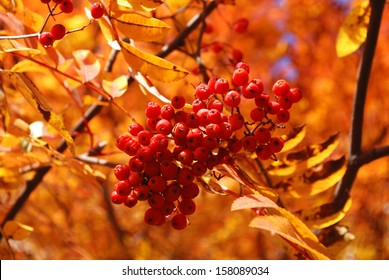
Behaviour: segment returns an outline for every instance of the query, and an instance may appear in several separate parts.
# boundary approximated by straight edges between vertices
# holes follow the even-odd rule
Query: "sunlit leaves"
[[[24,6],[22,0],[0,0],[0,10],[5,9],[5,11],[14,13],[23,11]]]
[[[342,25],[339,30],[336,46],[337,55],[340,57],[346,56],[354,52],[365,42],[367,33],[367,28],[370,20],[371,8],[368,0],[364,0],[353,7],[350,13]]]
[[[105,73],[103,78],[102,85],[103,89],[112,97],[115,98],[119,97],[124,94],[127,90],[128,86],[128,77],[123,75],[118,77],[114,77],[109,73]]]
[[[298,198],[307,198],[311,196],[314,196],[331,188],[342,178],[345,172],[346,168],[346,161],[344,156],[336,160],[330,160],[316,166],[312,168],[308,169],[303,173],[299,175],[289,177],[289,178],[281,181],[274,185],[274,187],[278,192],[291,197]]]
[[[326,228],[337,223],[343,219],[351,207],[352,201],[353,200],[349,199],[341,210],[336,210],[336,206],[332,203],[325,204],[313,209],[302,210],[296,213],[304,222],[308,226],[312,228]]]
[[[249,195],[238,198],[232,205],[232,210],[246,209],[255,209],[259,215],[253,219],[250,224],[250,227],[258,228],[272,232],[277,234],[291,243],[305,256],[314,259],[331,259],[332,257],[329,251],[320,243],[315,235],[296,217],[291,213],[280,207],[270,200],[260,195]]]
[[[126,61],[132,69],[132,71],[138,71],[145,74],[151,78],[164,82],[174,81],[185,77],[189,72],[183,68],[172,63],[166,60],[156,56],[140,50],[128,43],[121,41],[120,44],[122,48],[122,52]]]
[[[15,240],[20,240],[24,239],[30,235],[33,231],[34,229],[30,226],[14,221],[7,221],[3,227],[3,231],[7,238]]]
[[[83,78],[84,82],[87,82],[93,80],[100,73],[101,67],[100,63],[96,56],[89,50],[76,50],[72,53],[78,74]]]
[[[338,133],[331,135],[324,143],[310,145],[299,151],[289,153],[282,158],[277,161],[273,162],[268,169],[269,175],[282,176],[290,176],[288,175],[299,173],[320,163],[329,157],[333,152],[336,148],[338,144]]]
[[[135,12],[123,12],[119,11],[117,12],[111,13],[111,20],[118,30],[125,36],[134,40],[147,42],[152,41],[158,41],[166,36],[166,33],[170,30],[170,26],[164,22],[155,18],[146,16]]]
[[[30,55],[35,55],[40,53],[40,50],[32,48],[27,47],[22,45],[16,41],[14,40],[0,40],[0,53],[11,53],[15,52]]]
[[[75,155],[75,147],[74,142],[69,132],[65,127],[62,120],[52,109],[50,105],[47,101],[45,97],[39,90],[36,86],[25,74],[21,73],[17,73],[9,71],[3,71],[13,85],[22,95],[26,100],[43,118],[46,121],[64,138],[68,146],[70,151]]]

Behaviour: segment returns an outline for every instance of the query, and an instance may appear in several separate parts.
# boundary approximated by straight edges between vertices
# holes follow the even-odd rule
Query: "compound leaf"
[[[168,82],[175,81],[181,79],[187,75],[188,71],[181,67],[171,63],[166,60],[151,54],[147,53],[136,48],[130,44],[122,41],[121,40],[120,44],[122,48],[122,52],[126,61],[132,69],[132,71],[137,71],[154,79],[158,80],[162,82]]]

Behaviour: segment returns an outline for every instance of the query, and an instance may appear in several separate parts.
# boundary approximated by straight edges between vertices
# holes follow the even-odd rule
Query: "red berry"
[[[150,146],[154,152],[160,152],[168,148],[168,140],[166,136],[162,134],[155,134],[150,140]]]
[[[160,208],[164,206],[165,204],[165,200],[162,194],[158,193],[152,193],[148,200],[149,205],[153,208]]]
[[[264,115],[264,110],[262,108],[256,107],[255,108],[251,110],[250,115],[251,119],[255,122],[261,122],[263,120],[265,113]]]
[[[203,100],[197,99],[195,99],[192,103],[192,109],[194,113],[197,113],[200,109],[204,109],[208,107],[207,106],[206,104]]]
[[[239,113],[233,113],[228,117],[228,121],[231,125],[231,126],[234,131],[239,129],[243,127],[245,121],[243,116]]]
[[[289,93],[285,96],[283,96],[278,98],[278,102],[280,105],[280,107],[287,110],[291,108],[293,104],[293,103],[289,95]]]
[[[295,103],[301,100],[302,98],[302,91],[298,88],[292,88],[291,90],[290,88],[289,94],[290,98],[293,103]]]
[[[180,109],[184,107],[186,102],[185,98],[182,96],[174,96],[171,101],[171,105],[176,109]]]
[[[183,167],[179,172],[178,175],[177,182],[182,185],[184,185],[184,186],[193,182],[194,178],[194,176],[192,170],[187,167]]]
[[[246,98],[247,99],[252,99],[256,97],[260,94],[261,94],[260,88],[257,84],[253,82],[249,82],[249,83],[243,86],[242,91],[242,96]]]
[[[220,78],[216,80],[215,85],[215,92],[219,94],[224,94],[228,92],[229,90],[229,84],[228,80],[227,80],[223,78]]]
[[[115,191],[114,190],[111,194],[110,198],[112,202],[112,203],[116,204],[120,204],[124,203],[127,198],[128,197],[120,195]]]
[[[102,3],[97,2],[92,5],[90,10],[91,12],[91,14],[94,19],[98,19],[102,17],[104,15],[104,11],[105,11],[104,7]]]
[[[249,23],[248,19],[246,18],[240,18],[234,22],[233,26],[233,30],[238,33],[245,33],[247,30]]]
[[[53,35],[49,32],[41,32],[43,33],[39,34],[39,40],[42,45],[47,48],[52,46],[55,40]]]
[[[200,190],[196,183],[193,183],[183,186],[181,196],[184,199],[193,199],[197,197],[200,191]]]
[[[249,79],[249,75],[248,71],[243,68],[238,68],[236,69],[235,69],[232,75],[232,80],[234,83],[235,84],[239,86],[243,86],[248,83]]]
[[[267,113],[272,114],[277,114],[279,111],[281,107],[279,103],[276,101],[269,101],[265,108]]]
[[[261,127],[256,130],[255,129],[254,135],[258,142],[259,143],[265,143],[269,142],[271,137],[271,133],[268,129],[264,127]]]
[[[142,172],[144,167],[144,163],[138,156],[134,156],[129,160],[129,164],[128,164],[131,171],[138,172]]]
[[[179,168],[173,161],[169,160],[163,160],[165,161],[161,162],[160,168],[160,172],[161,176],[165,178],[167,180],[172,180],[176,179],[179,171]]]
[[[262,108],[266,106],[270,100],[270,96],[268,94],[264,93],[260,94],[259,96],[255,97],[255,102],[256,106]]]
[[[162,105],[161,112],[161,117],[164,119],[169,120],[173,119],[175,115],[175,111],[173,107],[171,105],[167,104],[163,106]]]
[[[248,64],[244,62],[239,62],[235,65],[235,69],[241,68],[245,69],[249,74],[250,72],[250,68],[249,64]]]
[[[250,136],[246,136],[241,140],[242,144],[242,147],[247,151],[252,151],[256,148],[257,144],[256,138],[252,135],[248,135]]]
[[[229,143],[228,141],[228,147],[227,145],[228,150],[232,153],[237,153],[242,149],[243,145],[241,141],[234,137],[235,138],[230,139]]]
[[[177,230],[181,230],[185,228],[187,228],[186,227],[188,223],[186,216],[183,214],[179,214],[181,213],[177,214],[172,218],[171,223],[172,227]]]
[[[148,182],[148,185],[151,191],[156,192],[162,192],[166,190],[167,184],[166,179],[159,175],[157,175],[152,177],[151,177]]]
[[[279,137],[272,137],[270,140],[270,141],[269,145],[272,152],[273,153],[277,153],[281,151],[284,146],[284,141]]]
[[[209,88],[210,87],[206,84],[201,83],[201,84],[198,85],[195,90],[195,94],[198,99],[203,100],[207,99],[211,96],[212,92]]]
[[[232,56],[235,61],[240,61],[242,60],[244,56],[242,52],[241,51],[237,49],[233,49],[232,52]]]
[[[138,198],[134,194],[130,194],[130,196],[129,194],[124,202],[123,202],[125,206],[129,207],[130,208],[134,207],[137,203],[138,202]]]
[[[189,131],[189,127],[186,123],[182,122],[177,122],[174,127],[172,131],[174,138],[178,138],[185,139]]]
[[[206,133],[208,136],[218,138],[220,136],[221,130],[220,126],[217,124],[213,123],[206,125]]]
[[[144,179],[142,174],[139,172],[131,172],[128,177],[128,180],[131,185],[136,186],[141,184],[143,180]]]
[[[178,154],[177,159],[180,162],[184,165],[189,166],[192,162],[194,158],[193,152],[191,150],[187,149],[185,149]]]
[[[147,209],[144,216],[144,220],[147,224],[157,226],[163,224],[166,220],[166,219],[160,211],[154,208],[150,208],[148,209]]]
[[[182,188],[181,187],[178,183],[173,181],[173,182],[169,184],[163,194],[165,201],[169,202],[173,202],[177,200],[180,196],[182,192]]]
[[[222,122],[221,112],[216,109],[209,109],[207,113],[207,119],[209,123],[217,124],[221,122]]]
[[[169,135],[172,131],[173,126],[172,125],[170,121],[166,119],[162,119],[158,121],[156,125],[156,129],[157,133],[159,133],[163,135]]]
[[[273,89],[274,94],[280,97],[286,96],[289,93],[290,87],[287,81],[281,79],[281,80],[276,81],[274,85],[273,86],[272,91]]]
[[[284,123],[289,121],[290,117],[290,115],[289,111],[283,108],[281,108],[279,112],[277,114],[277,120],[280,122],[284,122]]]
[[[207,108],[210,110],[213,109],[219,110],[217,111],[222,112],[224,107],[222,102],[218,100],[215,99],[210,102],[209,103]]]
[[[218,53],[224,50],[224,44],[221,42],[216,41],[216,42],[213,43],[210,47],[210,48],[214,53]]]
[[[161,110],[161,108],[159,104],[153,101],[152,101],[150,102],[149,102],[146,108],[145,113],[146,117],[150,118],[151,119],[156,119],[160,116]]]
[[[66,13],[71,13],[73,10],[73,2],[70,0],[64,0],[60,5],[60,9],[62,12],[68,14]]]
[[[133,136],[137,136],[139,133],[139,132],[143,131],[143,126],[138,123],[134,122],[135,123],[130,124],[128,128],[128,132]]]
[[[233,90],[230,90],[224,97],[224,103],[228,106],[232,107],[236,107],[239,106],[241,100],[240,95],[237,91]]]
[[[135,187],[134,187],[133,191],[134,195],[139,199],[137,200],[143,201],[147,200],[149,196],[150,190],[150,188],[146,185],[139,185]]]
[[[141,130],[143,131],[138,132],[137,137],[139,144],[146,146],[150,144],[150,139],[151,139],[153,135],[150,131],[146,130]]]
[[[182,199],[178,205],[178,208],[181,213],[185,215],[189,215],[193,214],[196,210],[196,206],[195,202],[191,199]]]
[[[129,176],[131,171],[129,167],[129,166],[123,164],[119,164],[117,165],[116,165],[113,172],[114,172],[115,177],[119,180],[124,180],[128,179]]]
[[[119,195],[123,196],[127,196],[131,193],[132,189],[132,187],[130,183],[126,180],[123,180],[118,182],[114,185],[114,189]]]
[[[269,146],[267,145],[260,145],[256,150],[256,154],[258,158],[262,160],[266,160],[270,158],[272,154],[272,152]]]
[[[50,31],[53,36],[55,40],[59,40],[63,38],[65,36],[66,32],[66,28],[61,24],[55,24],[51,29],[51,31]]]
[[[192,165],[192,171],[194,176],[201,176],[205,174],[207,170],[207,168],[205,164],[206,163],[196,162]]]

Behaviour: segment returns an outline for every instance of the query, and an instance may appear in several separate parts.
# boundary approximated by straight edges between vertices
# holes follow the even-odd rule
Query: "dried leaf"
[[[273,176],[288,176],[299,173],[320,163],[327,159],[334,151],[338,144],[338,133],[337,133],[330,136],[327,140],[322,143],[307,146],[305,149],[295,152],[289,153],[283,158],[279,159],[278,161],[272,162],[268,169],[269,174]]]
[[[224,192],[222,187],[216,182],[210,177],[203,176],[201,177],[196,177],[196,181],[202,189],[211,193],[216,194],[222,195],[226,195],[226,193]]]
[[[366,0],[361,2],[354,6],[344,22],[340,28],[339,31],[336,43],[336,49],[338,57],[343,57],[348,55],[354,52],[365,42],[367,34],[367,30],[370,19],[371,9],[370,5],[368,0]]]
[[[119,11],[110,15],[111,20],[117,29],[125,36],[134,40],[141,41],[149,42],[154,41],[158,41],[164,38],[169,30],[170,30],[170,26],[164,22],[155,18],[146,16],[135,12],[130,11],[128,12]]]
[[[75,152],[75,147],[73,139],[70,134],[68,130],[66,130],[62,120],[52,109],[50,105],[47,101],[45,97],[39,90],[36,86],[26,75],[22,73],[18,73],[5,70],[1,72],[6,74],[15,88],[16,88],[30,104],[33,108],[39,112],[42,116],[65,140],[67,144],[69,149],[74,156]]]
[[[72,52],[72,54],[76,65],[76,69],[78,73],[84,80],[84,82],[87,82],[93,80],[99,74],[101,69],[101,65],[94,53],[89,50],[76,50]]]
[[[139,72],[150,77],[150,78],[158,80],[162,82],[166,82],[175,81],[181,79],[187,75],[188,71],[183,68],[173,64],[164,59],[161,58],[142,51],[136,48],[125,42],[121,41],[120,44],[122,48],[122,52],[126,61],[132,69],[132,71]]]
[[[26,238],[32,233],[34,229],[30,226],[11,220],[6,222],[3,228],[3,231],[7,238],[15,240],[21,240]]]
[[[337,223],[343,219],[351,207],[352,201],[353,200],[349,199],[344,206],[340,211],[334,211],[335,207],[332,203],[325,204],[320,206],[313,209],[306,209],[296,212],[296,213],[304,222],[308,227],[313,228],[326,228]]]
[[[287,179],[281,181],[274,185],[274,189],[276,189],[279,193],[296,198],[304,198],[316,195],[327,190],[335,185],[343,176],[345,172],[346,168],[346,161],[344,156],[336,160],[331,160],[324,163],[318,166],[312,168],[300,175],[293,176]]]

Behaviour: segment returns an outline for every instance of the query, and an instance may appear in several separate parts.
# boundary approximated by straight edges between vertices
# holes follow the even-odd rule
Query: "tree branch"
[[[349,155],[348,166],[345,174],[339,183],[336,190],[334,204],[335,208],[334,211],[337,211],[343,208],[349,197],[349,194],[356,177],[361,164],[359,159],[363,156],[361,149],[362,143],[363,122],[364,114],[364,110],[369,80],[377,42],[384,7],[386,0],[370,0],[371,10],[371,14],[368,29],[366,41],[362,58],[359,66],[357,83],[355,92],[353,112],[352,115],[352,123],[350,137],[351,142]]]

